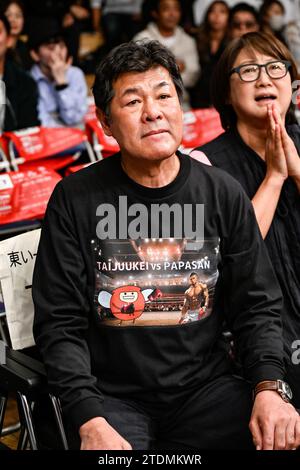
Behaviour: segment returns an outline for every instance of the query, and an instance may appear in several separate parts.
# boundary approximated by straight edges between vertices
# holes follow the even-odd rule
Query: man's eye
[[[136,104],[137,102],[138,104],[138,100],[136,99],[134,100],[133,100],[127,103],[127,106],[132,106]]]
[[[158,97],[161,99],[166,99],[170,97],[171,96],[167,94],[163,94]]]

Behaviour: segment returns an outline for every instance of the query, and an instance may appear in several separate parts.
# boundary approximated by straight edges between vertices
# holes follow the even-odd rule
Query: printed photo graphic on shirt
[[[145,239],[134,240],[104,240],[94,239],[91,243],[93,253],[95,274],[95,283],[94,304],[98,321],[101,325],[126,327],[176,325],[183,325],[202,320],[210,316],[213,306],[215,286],[218,278],[219,246],[219,239],[194,240],[170,238]]]

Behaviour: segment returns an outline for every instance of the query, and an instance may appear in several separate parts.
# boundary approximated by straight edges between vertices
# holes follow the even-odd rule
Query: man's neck
[[[140,185],[151,188],[157,188],[166,186],[174,180],[178,174],[180,169],[180,162],[177,155],[173,154],[172,156],[160,161],[154,161],[140,160],[123,155],[121,160],[122,168],[129,177]]]
[[[158,29],[161,36],[166,37],[171,37],[175,35],[175,29],[169,30],[171,29],[166,29],[161,26],[158,23],[157,25]]]
[[[244,142],[250,147],[265,161],[265,147],[266,143],[267,131],[265,127],[263,126],[259,128],[259,127],[249,125],[249,123],[246,124],[242,123],[238,123],[237,128],[240,135]]]

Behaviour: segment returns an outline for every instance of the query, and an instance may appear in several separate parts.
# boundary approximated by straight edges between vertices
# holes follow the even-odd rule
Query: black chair
[[[33,412],[36,403],[40,400],[49,400],[58,432],[60,448],[69,449],[64,428],[61,409],[59,401],[48,388],[46,372],[42,363],[30,354],[34,348],[32,332],[33,313],[34,311],[31,293],[32,276],[35,258],[33,255],[39,241],[39,231],[35,230],[0,242],[0,273],[1,287],[5,310],[1,315],[0,342],[0,436],[5,435],[20,428],[21,432],[17,449],[27,449],[28,442],[32,450],[38,449],[41,441],[37,435]],[[15,396],[18,404],[20,423],[12,427],[4,429],[3,424],[9,396]],[[19,254],[18,262],[11,263],[11,252]],[[23,265],[21,253],[23,249]],[[26,260],[24,255],[27,249]],[[14,262],[18,258],[14,257]]]

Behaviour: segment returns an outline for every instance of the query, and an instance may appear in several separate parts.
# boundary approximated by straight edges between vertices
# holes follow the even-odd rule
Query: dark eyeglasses
[[[234,73],[238,73],[241,80],[247,82],[251,82],[255,81],[260,77],[262,68],[265,68],[267,74],[270,78],[275,79],[280,79],[287,75],[288,70],[291,65],[290,61],[279,60],[281,61],[271,61],[264,64],[244,64],[240,66],[233,68],[228,75],[232,75]]]
[[[241,29],[242,26],[246,27],[247,29],[255,27],[257,23],[253,21],[237,22],[234,21],[232,24],[232,27],[237,29]]]

